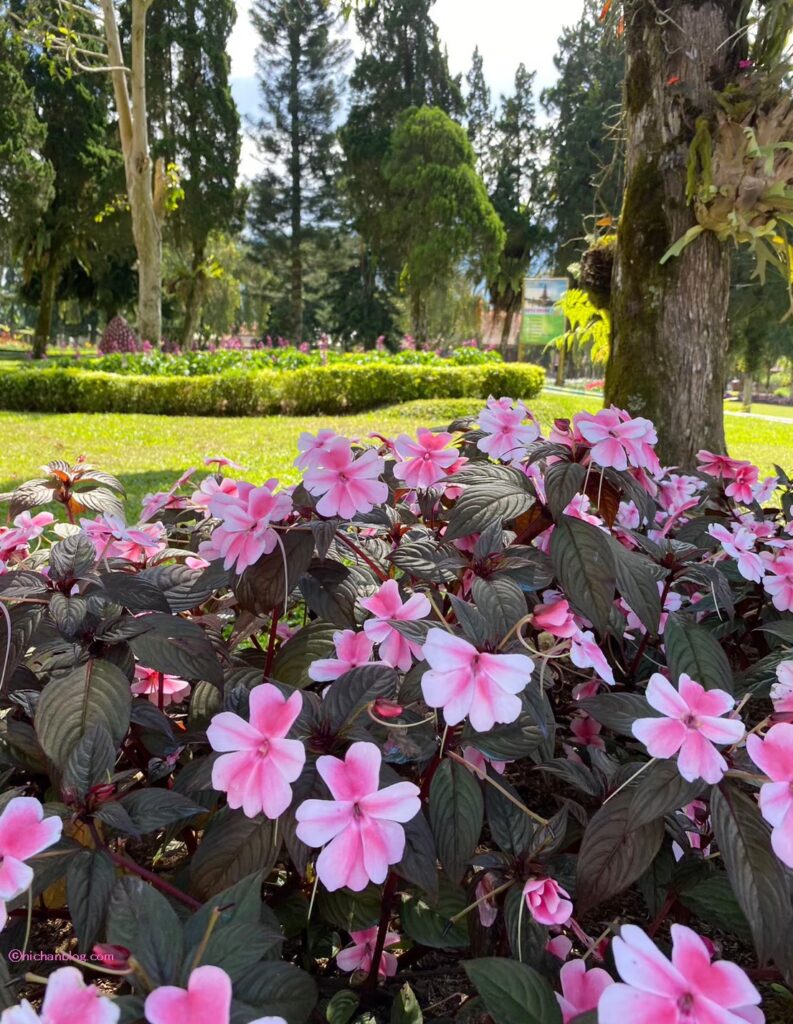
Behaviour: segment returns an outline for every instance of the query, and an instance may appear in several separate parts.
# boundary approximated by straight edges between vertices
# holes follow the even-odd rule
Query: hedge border
[[[311,367],[292,371],[231,371],[220,375],[164,377],[115,374],[74,369],[19,369],[0,374],[0,409],[17,411],[71,413],[141,413],[180,416],[258,416],[274,414],[299,415],[350,413],[417,399],[456,398],[486,398],[491,394],[531,400],[541,391],[546,377],[543,368],[525,363],[501,364],[463,367],[392,366],[388,365]]]

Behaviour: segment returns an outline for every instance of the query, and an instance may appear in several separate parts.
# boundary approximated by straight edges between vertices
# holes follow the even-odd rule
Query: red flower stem
[[[158,687],[157,702],[158,710],[162,712],[164,708],[164,672],[158,672]]]
[[[193,910],[201,909],[202,903],[174,886],[158,874],[143,867],[112,849],[100,835],[93,821],[89,820],[87,824],[92,837],[97,846],[103,848],[114,863],[123,869],[149,882],[157,889]]]
[[[653,939],[663,923],[668,917],[674,906],[677,901],[677,892],[670,892],[666,898],[658,913],[647,929],[647,934]]]
[[[378,932],[369,973],[363,986],[363,992],[370,994],[376,989],[378,978],[378,969],[385,945],[386,936],[391,916],[392,905],[399,879],[395,872],[390,871],[384,888]]]
[[[389,578],[387,574],[367,555],[353,542],[343,533],[337,532],[336,537],[340,540],[358,556],[375,574],[382,582],[386,582]]]
[[[277,606],[273,611],[266,655],[264,671],[263,672],[263,680],[269,678],[272,667],[277,633],[277,627],[280,615],[280,610]]]

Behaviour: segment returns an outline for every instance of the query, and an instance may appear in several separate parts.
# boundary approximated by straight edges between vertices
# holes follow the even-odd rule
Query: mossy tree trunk
[[[613,285],[613,337],[606,377],[606,401],[653,420],[658,430],[660,456],[665,463],[691,468],[698,448],[724,451],[723,395],[728,337],[727,314],[730,283],[728,249],[707,233],[688,246],[681,256],[660,265],[666,250],[696,222],[686,195],[688,153],[698,117],[714,115],[717,93],[734,76],[740,56],[734,36],[742,5],[741,0],[667,0],[656,5],[645,0],[626,0],[625,25],[627,56],[625,91],[626,189],[618,236]]]

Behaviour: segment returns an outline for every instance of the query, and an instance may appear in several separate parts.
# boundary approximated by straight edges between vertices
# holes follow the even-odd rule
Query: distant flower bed
[[[408,348],[397,353],[382,351],[341,352],[331,348],[302,349],[293,346],[255,349],[229,348],[171,353],[152,350],[138,353],[117,353],[80,360],[79,367],[84,370],[129,375],[168,377],[192,377],[218,374],[233,370],[295,370],[312,366],[331,365],[366,366],[374,364],[440,366],[444,365],[463,366],[482,365],[503,362],[500,353],[493,351],[482,351],[472,346],[463,346],[452,349],[445,356],[433,351],[422,351]],[[55,358],[36,364],[37,366],[67,368],[76,366],[73,358]]]

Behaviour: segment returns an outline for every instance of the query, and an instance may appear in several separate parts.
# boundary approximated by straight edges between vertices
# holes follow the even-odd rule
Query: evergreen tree
[[[322,234],[323,227],[338,220],[336,133],[333,125],[340,106],[343,69],[348,57],[348,45],[336,34],[336,16],[322,0],[256,0],[252,12],[252,21],[261,39],[256,58],[263,113],[258,124],[258,145],[267,170],[253,183],[250,223],[256,243],[272,263],[289,266],[287,333],[296,342],[302,341],[304,332],[304,283],[308,242]]]
[[[586,247],[584,237],[596,217],[619,214],[622,184],[622,157],[610,128],[616,124],[621,106],[624,57],[622,41],[600,21],[601,0],[588,0],[578,25],[564,29],[558,41],[559,50],[553,61],[559,74],[556,84],[542,93],[542,105],[551,117],[549,165],[553,186],[552,212],[556,236],[554,267],[556,273],[563,274]]]
[[[491,201],[505,229],[506,239],[495,274],[489,276],[488,283],[495,314],[503,321],[501,347],[505,355],[515,316],[520,312],[523,297],[524,279],[532,261],[536,262],[548,240],[545,205],[547,193],[533,90],[535,73],[529,72],[522,63],[516,71],[514,91],[510,97],[502,97],[502,106],[495,128],[493,151],[489,159],[492,167]]]
[[[491,92],[484,75],[482,56],[477,46],[473,52],[471,68],[466,76],[465,113],[465,120],[469,137],[475,153],[479,170],[485,182],[489,185],[488,165],[493,155],[493,149],[495,125],[495,114],[492,104]]]

